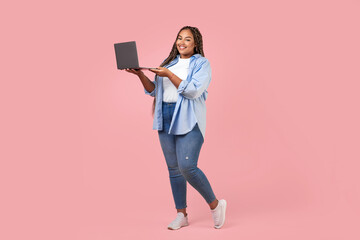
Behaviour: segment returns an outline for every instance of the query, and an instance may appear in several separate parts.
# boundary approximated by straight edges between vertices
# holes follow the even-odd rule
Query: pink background
[[[158,1],[14,1],[1,4],[1,73],[0,100],[1,107],[0,238],[5,240],[18,239],[72,240],[148,239],[283,239],[359,239],[360,201],[359,153],[360,133],[359,93],[360,67],[359,0],[253,1]],[[165,163],[156,131],[152,130],[151,97],[145,95],[140,81],[133,75],[116,69],[113,43],[137,40],[141,66],[157,67],[168,54],[178,31],[184,25],[197,26],[203,35],[205,56],[210,60],[213,76],[209,89],[206,139],[199,160],[199,166],[208,177],[218,198],[228,200],[227,220],[222,230],[214,230],[210,211],[202,196],[188,184],[189,226],[178,231],[170,231],[165,227],[176,215]],[[153,73],[145,72],[153,80]]]

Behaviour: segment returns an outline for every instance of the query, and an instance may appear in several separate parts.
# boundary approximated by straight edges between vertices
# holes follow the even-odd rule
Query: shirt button
[[[189,159],[188,155],[187,157],[186,155],[186,159]]]

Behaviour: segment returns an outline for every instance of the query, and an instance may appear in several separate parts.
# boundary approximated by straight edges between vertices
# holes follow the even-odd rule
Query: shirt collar
[[[177,57],[171,61],[171,62],[164,66],[165,67],[169,67],[175,64],[179,61],[180,55],[181,54],[177,54]],[[196,59],[201,57],[202,55],[198,53],[194,54],[189,58],[192,59]]]
[[[194,54],[189,58],[197,58],[201,57],[201,54],[197,53],[195,54]],[[177,58],[180,58],[180,54],[177,54]]]

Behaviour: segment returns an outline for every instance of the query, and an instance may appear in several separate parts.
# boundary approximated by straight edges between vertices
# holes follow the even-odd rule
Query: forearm
[[[145,91],[152,92],[155,88],[155,86],[153,82],[143,73],[139,74],[138,76],[142,83],[144,88],[147,90]]]
[[[171,72],[168,74],[170,76],[167,76],[174,85],[177,89],[178,88],[180,84],[183,80],[181,79],[177,76]]]

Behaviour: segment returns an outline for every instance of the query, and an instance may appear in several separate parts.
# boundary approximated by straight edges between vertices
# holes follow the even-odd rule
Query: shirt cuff
[[[182,80],[178,87],[177,92],[180,93],[184,92],[185,89],[189,83],[188,81],[184,80]]]
[[[144,88],[145,94],[152,96],[155,96],[155,87],[154,90],[151,92],[149,92],[145,89]]]

